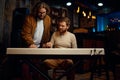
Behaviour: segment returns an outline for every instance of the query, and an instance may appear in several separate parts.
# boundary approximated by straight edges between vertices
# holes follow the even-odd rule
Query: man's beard
[[[63,34],[68,30],[64,30],[60,31],[59,29],[60,34]]]
[[[46,17],[44,16],[38,16],[39,19],[44,19]]]

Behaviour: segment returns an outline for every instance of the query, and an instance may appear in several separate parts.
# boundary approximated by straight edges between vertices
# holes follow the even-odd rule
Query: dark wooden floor
[[[3,63],[6,62],[6,58],[3,59],[3,61],[0,63],[0,80],[6,80],[6,78],[5,77],[7,77],[8,76],[9,77],[9,75],[7,75],[8,73],[5,73],[5,71],[8,71],[6,69],[8,69],[9,70],[9,66],[7,66],[6,65],[4,66],[4,65],[2,65]],[[79,73],[79,72],[76,72],[76,75],[75,75],[75,80],[90,80],[90,75],[91,75],[91,72],[84,72],[84,73]],[[101,73],[101,75],[99,75],[97,73],[94,74],[94,77],[93,80],[108,80],[106,79],[106,73],[104,71]],[[115,70],[117,71],[117,74],[116,74],[118,78],[117,80],[120,80],[120,65],[118,66],[118,69]],[[110,80],[114,80],[113,74],[111,70],[109,70],[109,78],[110,78]],[[66,77],[64,77],[61,80],[66,80]],[[8,67],[5,69],[5,67]],[[16,76],[13,76],[16,77]],[[7,80],[8,80],[8,77]],[[11,65],[11,64],[10,64]],[[12,73],[12,72],[11,73]],[[3,79],[2,78],[3,78]],[[5,79],[4,78],[5,78]],[[15,79],[16,80],[16,79]]]
[[[77,73],[75,76],[75,80],[90,80],[90,74],[92,73],[88,72],[87,73],[81,74]],[[100,76],[94,75],[94,79],[92,80],[106,80],[106,77],[105,73],[101,73],[103,74]],[[110,70],[109,74],[110,76],[110,80],[114,80],[112,72]],[[66,77],[64,77],[60,80],[66,80]]]

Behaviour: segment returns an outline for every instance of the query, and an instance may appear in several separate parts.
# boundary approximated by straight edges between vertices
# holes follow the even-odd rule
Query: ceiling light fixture
[[[71,2],[67,2],[66,4],[67,6],[71,6],[73,4]]]
[[[98,3],[98,6],[103,6],[103,3],[99,2],[101,3]]]

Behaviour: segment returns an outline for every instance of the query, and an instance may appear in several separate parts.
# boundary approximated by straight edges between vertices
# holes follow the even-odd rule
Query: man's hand
[[[47,44],[43,44],[43,47],[48,48],[52,48],[52,45],[54,45],[50,42],[45,43]]]
[[[31,48],[36,48],[38,47],[34,44],[32,44],[28,47]]]

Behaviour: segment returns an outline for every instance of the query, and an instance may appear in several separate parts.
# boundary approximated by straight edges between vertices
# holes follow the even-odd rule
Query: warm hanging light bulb
[[[86,16],[86,14],[83,10],[82,13],[85,18]]]
[[[90,17],[88,14],[87,18],[89,19]]]
[[[92,19],[96,19],[96,16],[92,16]]]
[[[77,12],[78,14],[80,11],[80,7],[78,5]]]
[[[91,16],[91,11],[89,11],[89,16]]]

